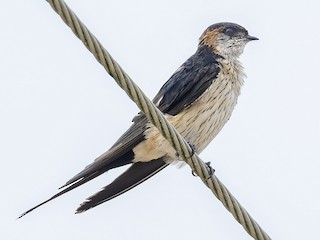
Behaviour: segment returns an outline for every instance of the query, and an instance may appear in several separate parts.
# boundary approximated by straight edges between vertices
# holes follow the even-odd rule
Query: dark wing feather
[[[60,188],[67,186],[81,179],[106,166],[109,166],[107,170],[124,165],[130,163],[134,158],[133,154],[132,149],[142,141],[144,140],[144,133],[147,121],[147,118],[139,118],[118,140],[109,150],[94,160],[94,162],[89,165],[82,171],[76,175],[68,181]],[[130,154],[132,155],[131,159],[122,157],[126,154]]]
[[[163,113],[167,113],[171,115],[176,115],[189,106],[200,97],[216,78],[220,71],[220,68],[216,60],[217,56],[212,53],[207,47],[202,47],[181,66],[163,86],[153,101],[156,103],[158,107]]]

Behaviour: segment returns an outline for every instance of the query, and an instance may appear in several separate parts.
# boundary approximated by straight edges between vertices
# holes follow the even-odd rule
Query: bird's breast
[[[225,124],[229,119],[237,101],[243,81],[243,73],[241,64],[237,62],[238,63],[221,62],[221,71],[208,89],[192,104],[184,110],[175,116],[165,115],[168,120],[188,142],[194,145],[199,154],[213,139],[220,131]],[[147,140],[137,146],[134,150],[139,156],[139,161],[147,161],[151,158],[153,159],[167,155],[170,160],[174,160],[176,157],[175,151],[152,124],[145,133]]]
[[[227,63],[222,63],[221,70],[217,77],[206,91],[188,108],[176,116],[169,116],[168,120],[173,124],[186,140],[194,145],[199,153],[205,148],[220,131],[225,124],[229,119],[237,102],[241,87],[243,83],[243,72],[240,63],[235,64]]]

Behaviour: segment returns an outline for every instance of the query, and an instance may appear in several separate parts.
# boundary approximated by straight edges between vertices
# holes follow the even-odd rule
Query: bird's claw
[[[191,153],[189,157],[187,158],[192,158],[192,156],[196,153],[196,149],[195,145],[189,142],[187,142],[189,146],[191,149]],[[176,157],[179,158],[180,156],[178,152],[176,152]]]
[[[190,147],[192,151],[191,150],[191,154],[190,158],[196,153],[196,149],[195,145],[189,142],[188,143],[188,144]]]
[[[207,179],[206,180],[210,179],[213,175],[215,171],[216,170],[211,167],[211,162],[206,162],[205,164],[207,168],[209,175]],[[193,176],[197,177],[197,174],[192,170],[191,172]]]
[[[208,170],[209,176],[206,180],[210,179],[213,175],[215,171],[216,170],[211,167],[211,162],[206,162],[205,164]]]

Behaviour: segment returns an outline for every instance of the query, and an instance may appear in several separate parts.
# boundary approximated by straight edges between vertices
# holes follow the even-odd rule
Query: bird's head
[[[254,40],[258,40],[258,38],[249,35],[247,30],[241,26],[233,23],[224,22],[220,23],[214,24],[208,27],[201,36],[199,45],[205,45],[211,48],[216,54],[220,55],[225,58],[235,58],[239,57],[242,53],[246,44],[250,41]]]

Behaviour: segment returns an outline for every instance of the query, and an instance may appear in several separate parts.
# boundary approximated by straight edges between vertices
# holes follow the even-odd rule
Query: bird
[[[196,153],[201,153],[216,136],[230,118],[238,99],[245,76],[244,70],[239,58],[248,42],[259,39],[250,35],[245,28],[235,23],[227,22],[221,22],[209,26],[200,36],[197,51],[181,65],[161,88],[152,101],[169,121],[192,147]],[[58,193],[20,215],[20,218],[46,203],[70,191],[112,169],[130,164],[129,168],[113,181],[95,194],[89,197],[77,208],[75,213],[81,213],[116,197],[137,186],[174,162],[179,161],[179,156],[171,145],[149,121],[141,111],[133,119],[130,127],[108,150],[63,185]]]

